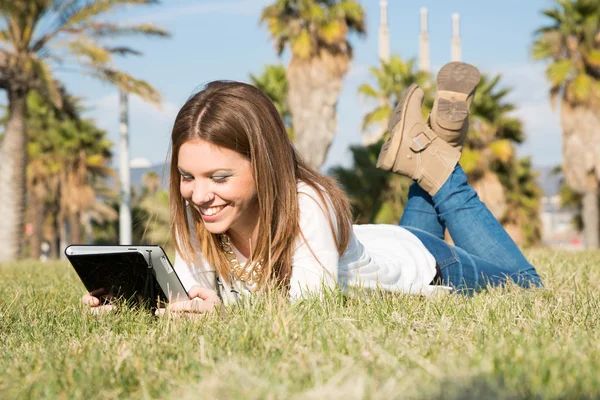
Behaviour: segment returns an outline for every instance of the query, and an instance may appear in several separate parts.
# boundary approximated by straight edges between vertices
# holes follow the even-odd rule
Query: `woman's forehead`
[[[202,139],[195,139],[184,143],[180,148],[178,156],[178,167],[187,171],[196,170],[201,170],[232,169],[239,168],[248,164],[248,160],[242,155],[234,151],[224,147],[218,146]]]

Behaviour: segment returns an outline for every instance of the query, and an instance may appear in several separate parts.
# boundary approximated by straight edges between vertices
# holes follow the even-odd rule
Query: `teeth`
[[[208,216],[212,216],[216,214],[222,210],[225,206],[223,205],[219,206],[218,206],[206,208],[200,208],[201,215],[202,214]]]

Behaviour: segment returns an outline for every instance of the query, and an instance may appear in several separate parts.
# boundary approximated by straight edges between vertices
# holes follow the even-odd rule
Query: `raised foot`
[[[445,99],[439,99],[437,103],[437,123],[442,127],[449,130],[459,130],[463,125],[469,114],[469,108],[465,101],[453,101]]]
[[[477,68],[469,64],[458,62],[452,62],[443,66],[437,76],[437,90],[440,97],[450,100],[466,101],[468,97],[473,94],[480,80],[480,73]]]

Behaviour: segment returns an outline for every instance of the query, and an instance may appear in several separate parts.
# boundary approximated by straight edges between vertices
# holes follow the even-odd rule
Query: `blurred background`
[[[12,0],[0,2],[0,80],[2,112],[0,167],[0,260],[60,257],[66,245],[74,243],[170,244],[167,182],[170,132],[176,113],[188,98],[210,80],[225,79],[252,82],[275,102],[300,153],[312,166],[338,179],[351,201],[357,223],[397,223],[401,217],[410,180],[375,169],[376,158],[387,133],[388,118],[406,87],[415,82],[426,90],[424,116],[433,104],[436,72],[448,61],[465,61],[478,67],[483,75],[472,108],[470,131],[461,162],[478,194],[519,245],[548,246],[575,249],[599,247],[600,107],[600,3],[596,0],[542,0],[491,2],[482,8],[480,1],[330,0]]]

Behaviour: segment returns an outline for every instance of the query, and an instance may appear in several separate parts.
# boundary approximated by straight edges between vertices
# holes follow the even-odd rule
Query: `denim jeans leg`
[[[429,233],[441,239],[445,238],[444,237],[445,226],[438,216],[433,203],[431,196],[420,187],[417,183],[413,183],[409,188],[408,201],[406,205],[402,216],[399,225],[407,227],[412,227]]]
[[[480,199],[472,187],[468,184],[466,176],[461,166],[457,165],[452,174],[436,194],[432,197],[433,203],[439,217],[448,229],[451,236],[456,246],[464,250],[471,256],[475,256],[495,265],[501,264],[505,268],[512,272],[525,272],[530,274],[536,270],[526,259],[518,247]]]
[[[516,271],[512,268],[494,263],[473,255],[458,247],[449,245],[441,239],[434,236],[427,232],[411,227],[404,227],[418,238],[431,253],[440,267],[444,285],[453,287],[458,292],[464,294],[472,294],[489,286],[503,286],[509,279],[523,287],[531,287],[542,286],[541,280],[533,266],[524,270]]]
[[[461,270],[464,282],[475,282],[474,286],[469,286],[468,289],[480,290],[489,287],[503,286],[509,279],[523,288],[542,287],[542,281],[534,267],[528,263],[529,267],[525,267],[517,270],[507,266],[500,262],[492,263],[480,257],[470,254],[463,249],[453,246],[454,251],[460,260],[462,266]],[[453,266],[448,267],[446,274],[451,276],[455,273]],[[442,270],[442,277],[446,276]]]

